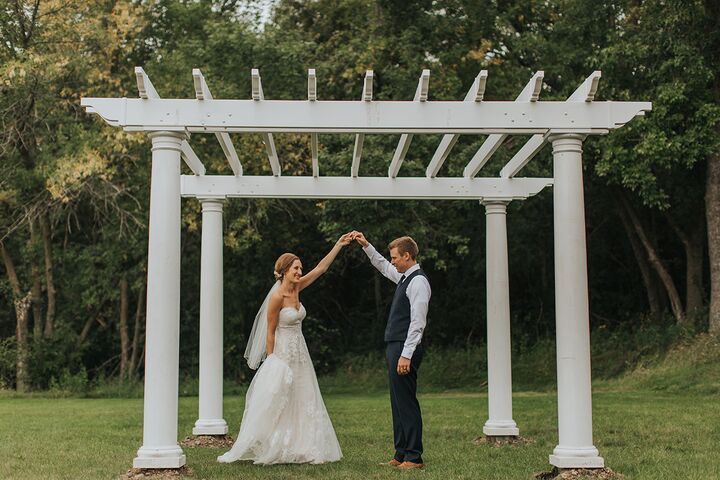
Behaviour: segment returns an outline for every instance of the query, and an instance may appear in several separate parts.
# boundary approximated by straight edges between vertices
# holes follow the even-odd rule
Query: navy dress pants
[[[417,347],[412,357],[410,373],[403,375],[397,375],[397,365],[403,349],[404,342],[387,342],[386,347],[393,425],[395,453],[394,459],[401,462],[406,461],[417,463],[423,463],[422,458],[423,447],[422,440],[422,420],[420,406],[416,396],[417,386],[417,373],[423,357],[423,350],[421,346]]]

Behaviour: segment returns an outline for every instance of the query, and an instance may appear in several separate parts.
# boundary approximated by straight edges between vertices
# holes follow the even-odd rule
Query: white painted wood
[[[160,96],[146,73],[142,67],[135,67],[135,72],[139,95],[142,100],[160,99]],[[182,139],[182,157],[186,164],[195,175],[203,175],[207,172],[204,166],[189,144],[186,139]]]
[[[483,100],[487,82],[488,74],[487,70],[482,70],[476,78],[475,80],[476,84],[476,88],[475,101],[479,102]]]
[[[555,306],[556,314],[557,384],[559,441],[549,458],[551,464],[559,468],[602,467],[604,462],[593,444],[588,289],[582,163],[582,135],[559,135],[550,137],[553,147],[555,185],[553,190],[554,212]]]
[[[487,340],[488,400],[488,418],[483,427],[483,433],[488,436],[519,436],[519,430],[512,416],[511,346],[509,288],[507,229],[506,223],[507,201],[485,201],[486,223]]]
[[[142,67],[135,67],[134,72],[135,70],[136,79],[140,98],[145,99],[155,99],[160,97],[151,81],[146,73]]]
[[[362,96],[362,100],[367,102],[372,101],[373,95],[373,86],[374,74],[373,70],[367,70],[364,80],[363,91]]]
[[[144,391],[143,442],[133,462],[134,468],[177,468],[185,464],[186,458],[177,442],[178,410],[179,340],[180,306],[180,232],[181,228],[180,165],[182,134],[170,132],[155,132],[150,135],[152,140],[152,167],[150,192],[149,234],[147,271],[146,336]]]
[[[311,133],[311,153],[313,177],[319,177],[318,145],[318,137],[316,133]],[[317,101],[317,86],[315,69],[308,69],[308,100],[312,102]]]
[[[182,157],[188,166],[195,175],[204,175],[206,171],[205,167],[192,149],[187,141],[183,140],[181,143],[181,149]]]
[[[319,171],[318,148],[318,135],[314,133],[311,136],[311,147],[312,167],[313,177],[319,177]]]
[[[277,153],[272,133],[263,130],[261,133],[264,144],[266,148],[266,153],[268,157],[271,167],[274,176],[281,176],[281,170]],[[257,102],[264,101],[264,95],[262,87],[260,74],[258,69],[251,69],[251,82],[253,102]]]
[[[507,136],[506,134],[491,134],[486,139],[464,170],[464,176],[470,178],[476,176],[481,169],[485,166],[491,157],[500,146]],[[523,89],[516,99],[515,103],[525,102],[529,102],[533,104],[537,101],[542,86],[542,82],[544,75],[544,71],[537,71]]]
[[[542,148],[546,142],[546,135],[536,134],[516,153],[500,172],[500,176],[504,178],[511,178],[518,174],[520,170],[526,166]],[[572,102],[589,102],[593,101],[598,88],[601,75],[601,71],[594,71],[571,95],[567,101]]]
[[[359,173],[359,166],[362,154],[365,134],[357,134],[355,140],[353,152],[353,158],[351,166],[351,177],[357,177]],[[367,70],[364,81],[363,91],[361,97],[362,101],[367,102],[372,102],[373,86],[373,82],[374,74],[372,70]]]
[[[228,431],[228,426],[223,417],[223,215],[223,198],[200,198],[202,206],[202,228],[200,278],[199,385],[199,413],[193,429],[193,435],[225,435]]]
[[[400,177],[393,179],[382,177],[336,177],[324,176],[317,178],[302,176],[282,177],[260,176],[246,176],[239,177],[218,175],[199,177],[183,175],[181,179],[183,197],[197,197],[219,195],[230,197],[261,198],[291,198],[386,199],[502,199],[506,200],[523,199],[534,195],[553,183],[552,178],[524,178],[504,179],[483,177],[471,179],[459,177],[429,179],[425,177]]]
[[[542,149],[546,142],[545,139],[545,135],[537,134],[532,136],[500,171],[500,177],[505,178],[511,178],[518,174],[521,169],[525,167],[536,154]]]
[[[388,169],[388,175],[391,179],[397,177],[400,168],[408,150],[414,134],[403,133],[393,156],[391,163]],[[424,69],[419,80],[413,102],[420,102],[424,104],[427,100],[429,85],[430,69]]]
[[[549,129],[561,133],[603,134],[620,127],[638,115],[642,115],[652,107],[651,102],[482,102],[438,101],[416,102],[375,101],[371,102],[347,101],[268,100],[264,101],[240,100],[224,100],[200,101],[193,99],[156,100],[92,98],[82,98],[81,103],[89,112],[98,114],[110,125],[123,127],[129,131],[174,130],[207,133],[218,131],[234,132],[355,133],[449,133],[486,134],[490,133],[521,134],[547,133]]]
[[[594,71],[591,75],[587,77],[583,83],[572,93],[568,99],[568,101],[577,102],[591,102],[593,101],[598,88],[601,75],[601,71]]]
[[[243,174],[242,166],[234,146],[230,137],[226,132],[216,132],[215,135],[234,174],[239,175]],[[199,69],[193,69],[193,78],[196,95],[196,99],[201,100],[213,100],[213,96],[204,77]]]
[[[316,76],[315,69],[308,69],[308,100],[313,101],[317,100],[317,81]]]
[[[446,134],[442,139],[440,144],[436,150],[426,170],[426,176],[431,178],[436,177],[439,171],[442,167],[450,152],[459,138],[459,134]],[[463,101],[467,102],[472,101],[479,102],[483,99],[488,74],[486,70],[482,70],[475,79],[470,89],[466,95]]]

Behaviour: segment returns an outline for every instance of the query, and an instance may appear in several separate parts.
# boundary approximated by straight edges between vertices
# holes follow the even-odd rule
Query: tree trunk
[[[629,202],[623,197],[621,198],[631,223],[639,238],[647,254],[650,264],[658,275],[665,289],[671,304],[671,309],[677,323],[684,324],[686,319],[681,300],[674,282],[668,271],[659,257],[655,248],[649,240],[638,217]]]
[[[42,312],[42,296],[40,274],[37,264],[37,257],[35,248],[38,244],[35,222],[31,220],[29,223],[30,233],[30,239],[32,248],[31,263],[32,293],[31,299],[33,314],[33,338],[41,338],[44,328],[44,320]]]
[[[128,284],[126,276],[124,274],[120,282],[120,310],[119,327],[121,352],[120,357],[120,379],[125,380],[128,374],[129,352],[129,340],[127,320],[128,314]]]
[[[132,344],[129,368],[128,369],[129,377],[133,377],[136,371],[136,367],[139,355],[139,346],[141,325],[142,313],[144,310],[145,288],[144,283],[140,288],[138,293],[137,306],[135,314],[135,320],[133,333]]]
[[[25,296],[23,296],[16,270],[13,262],[3,243],[0,241],[0,252],[2,256],[9,282],[11,286],[13,297],[13,302],[16,314],[16,390],[21,393],[27,391],[28,383],[27,359],[28,353],[27,337],[28,333],[28,316],[30,309],[32,292],[28,292]]]
[[[720,335],[720,154],[708,157],[707,164],[707,178],[705,200],[706,219],[708,239],[708,251],[710,267],[710,283],[711,281],[709,312],[709,332]]]
[[[623,206],[620,204],[617,209],[633,251],[637,263],[641,273],[647,296],[651,317],[656,320],[660,319],[663,309],[663,304],[657,286],[657,282],[649,263],[645,252],[642,245],[635,234],[634,229]]]
[[[698,313],[703,305],[703,255],[704,251],[703,234],[703,226],[702,222],[698,222],[690,232],[686,233],[670,215],[667,211],[665,215],[669,223],[682,242],[686,256],[686,313],[689,318]]]
[[[45,270],[45,275],[47,294],[47,308],[44,335],[48,337],[52,336],[54,329],[54,323],[56,307],[56,292],[54,284],[53,275],[52,245],[51,232],[50,226],[46,216],[42,215],[40,219],[42,231],[44,248]]]

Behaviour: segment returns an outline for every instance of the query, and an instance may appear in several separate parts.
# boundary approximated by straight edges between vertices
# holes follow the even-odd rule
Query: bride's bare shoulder
[[[270,296],[269,303],[268,305],[269,309],[278,309],[282,306],[283,302],[283,295],[281,292],[277,291]]]

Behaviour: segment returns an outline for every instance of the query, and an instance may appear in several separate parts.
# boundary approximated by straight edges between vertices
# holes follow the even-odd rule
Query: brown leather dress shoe
[[[426,466],[422,463],[417,463],[406,461],[398,465],[398,468],[403,469],[422,469]]]
[[[401,462],[400,462],[394,458],[389,461],[390,462],[382,463],[379,465],[387,466],[391,466],[396,467],[401,465],[403,463]]]

